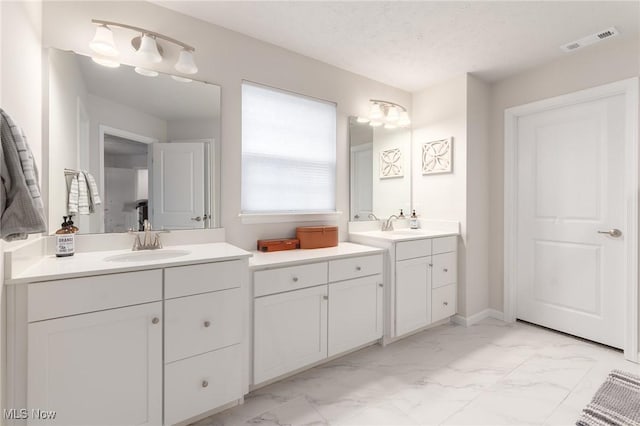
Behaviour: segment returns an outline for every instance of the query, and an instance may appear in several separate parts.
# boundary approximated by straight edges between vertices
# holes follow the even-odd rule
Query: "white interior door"
[[[152,152],[153,164],[151,209],[152,225],[157,229],[183,229],[204,228],[206,211],[205,210],[205,173],[204,169],[205,159],[203,143],[154,143]]]
[[[521,116],[517,120],[516,141],[517,211],[515,229],[517,233],[516,258],[516,317],[528,321],[619,348],[624,347],[625,317],[625,242],[627,221],[625,211],[625,95],[615,95]]]

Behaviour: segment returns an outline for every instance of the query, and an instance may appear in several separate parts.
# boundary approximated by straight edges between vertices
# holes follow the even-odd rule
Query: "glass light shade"
[[[383,123],[379,121],[377,121],[371,120],[369,123],[370,126],[373,127],[378,127],[382,125]]]
[[[402,111],[399,116],[397,123],[398,125],[403,127],[405,126],[409,126],[411,123],[410,119],[408,115],[407,111]]]
[[[93,39],[89,45],[92,50],[101,55],[113,57],[117,56],[119,53],[115,46],[112,30],[105,25],[100,25],[96,27],[96,31],[95,35]]]
[[[136,73],[137,73],[144,76],[151,77],[156,77],[160,74],[156,71],[147,69],[139,67],[135,67],[134,69]]]
[[[175,69],[180,72],[186,74],[194,74],[198,72],[198,69],[194,61],[193,55],[192,51],[184,49],[180,52],[178,61],[175,65]]]
[[[389,129],[389,130],[397,128],[397,125],[392,123],[386,123],[384,126],[385,129]]]
[[[382,119],[384,115],[380,105],[375,103],[372,103],[370,107],[369,118],[373,121]]]
[[[162,61],[162,58],[158,50],[155,38],[147,34],[143,34],[141,39],[140,46],[137,53],[144,61],[152,63],[158,63]]]
[[[359,123],[368,123],[370,121],[369,118],[365,117],[358,116],[356,120],[358,124]]]
[[[181,77],[179,76],[171,75],[171,78],[176,81],[178,82],[185,83],[189,83],[193,81],[192,79]]]
[[[111,68],[117,68],[120,66],[119,62],[113,59],[104,58],[96,57],[92,57],[92,60],[99,65]]]
[[[399,117],[399,112],[397,107],[393,106],[390,106],[387,112],[386,120],[390,122],[394,122],[398,121]]]

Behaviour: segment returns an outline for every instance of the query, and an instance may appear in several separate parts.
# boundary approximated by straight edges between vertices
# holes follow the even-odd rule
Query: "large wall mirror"
[[[220,226],[219,178],[220,174],[219,152],[220,126],[220,87],[213,84],[150,72],[125,65],[113,69],[96,64],[90,57],[55,49],[48,49],[49,63],[49,112],[48,116],[49,144],[49,232],[54,233],[63,217],[74,211],[74,221],[82,233],[125,232],[130,229],[141,230],[145,218],[157,229],[194,229]],[[89,179],[95,180],[100,204],[92,197],[91,186],[83,183]],[[78,198],[74,194],[75,188],[81,188]]]
[[[382,126],[373,127],[366,123],[358,123],[355,117],[350,117],[349,124],[350,158],[350,221],[366,221],[371,219],[373,214],[380,219],[387,218],[393,214],[398,215],[401,209],[408,218],[410,213],[411,199],[411,132],[409,128],[401,128],[387,129]]]

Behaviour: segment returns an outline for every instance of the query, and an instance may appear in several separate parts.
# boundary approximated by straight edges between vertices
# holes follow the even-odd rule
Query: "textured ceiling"
[[[538,1],[532,2],[510,1],[376,2],[184,1],[160,1],[154,3],[273,44],[408,91],[414,91],[459,74],[470,72],[488,81],[495,81],[567,54],[558,49],[563,44],[615,25],[622,32],[620,37],[602,42],[611,44],[638,37],[640,16],[639,1]]]

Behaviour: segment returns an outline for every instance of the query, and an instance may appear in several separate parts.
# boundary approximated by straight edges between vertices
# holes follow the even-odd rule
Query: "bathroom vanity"
[[[457,300],[457,266],[458,222],[443,222],[429,226],[425,221],[420,229],[401,228],[388,231],[380,231],[377,222],[350,223],[349,237],[351,241],[384,249],[386,293],[385,300],[385,343],[391,342],[405,335],[419,330],[455,315]]]
[[[340,243],[337,247],[309,250],[296,250],[268,253],[255,252],[250,262],[253,278],[253,340],[252,385],[261,385],[304,368],[377,341],[383,336],[383,309],[384,289],[382,249],[349,243]]]
[[[242,399],[248,391],[246,337],[248,328],[246,323],[248,252],[225,243],[213,243],[177,247],[153,252],[133,252],[126,250],[79,253],[72,258],[58,259],[48,255],[21,271],[14,270],[7,282],[8,315],[7,338],[10,349],[8,356],[8,406],[42,410],[42,418],[30,418],[27,424],[87,424],[88,419],[97,419],[99,424],[131,424],[146,425],[175,424]],[[55,419],[46,419],[49,410],[56,410]]]

